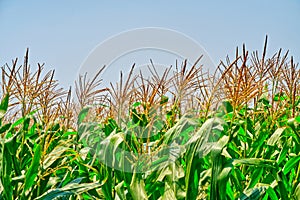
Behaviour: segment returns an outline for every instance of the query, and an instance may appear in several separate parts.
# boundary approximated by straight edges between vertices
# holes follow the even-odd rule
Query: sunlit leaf
[[[290,172],[290,171],[300,160],[300,155],[293,157],[290,159],[288,161],[285,165],[283,169],[283,171],[284,175],[285,175]]]
[[[273,146],[276,145],[276,144],[281,136],[283,132],[285,129],[286,128],[278,128],[271,136],[268,140],[267,143],[267,145]]]
[[[38,144],[35,150],[33,158],[29,168],[26,174],[24,187],[24,191],[26,191],[30,188],[35,184],[35,177],[36,179],[38,172],[39,167],[40,169],[40,165],[41,151],[41,146],[42,145]]]

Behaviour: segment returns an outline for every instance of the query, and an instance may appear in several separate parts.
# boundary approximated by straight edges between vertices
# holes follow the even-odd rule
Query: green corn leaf
[[[224,166],[221,172],[218,176],[218,180],[224,180],[224,179],[228,178],[228,175],[229,177],[231,171],[233,167],[231,163],[229,163],[225,165]]]
[[[249,184],[249,188],[253,188],[258,182],[263,175],[264,171],[264,168],[262,167],[255,169],[251,176],[251,179]]]
[[[24,121],[24,117],[23,117],[19,119],[12,124],[11,128],[14,128],[19,125],[23,123]]]
[[[272,187],[269,187],[266,191],[270,198],[270,199],[275,200],[279,200],[279,199],[276,193]]]
[[[262,187],[258,187],[250,189],[244,192],[243,193],[238,199],[241,200],[257,200],[261,198],[264,194],[266,190],[266,187],[264,186],[260,186]]]
[[[289,150],[289,146],[288,142],[286,142],[281,150],[279,155],[277,159],[277,164],[280,165],[285,158],[286,160],[286,156]]]
[[[269,198],[269,196],[267,192],[266,192],[263,198],[261,199],[264,200],[268,200]]]
[[[243,184],[242,184],[245,179],[241,178],[242,177],[243,177],[242,173],[238,168],[232,171],[232,176],[230,178],[234,185],[237,189],[237,191],[242,192],[244,188],[243,189]]]
[[[6,124],[1,127],[0,128],[0,134],[4,133],[4,132],[8,131],[11,126],[11,123],[7,123],[9,124]]]
[[[270,167],[274,168],[273,166],[274,162],[273,160],[269,160],[260,158],[247,158],[243,159],[234,159],[232,163],[233,163],[234,166],[242,164],[247,165],[253,165],[259,167]]]
[[[60,144],[56,146],[50,153],[46,154],[44,160],[43,164],[43,168],[45,169],[49,168],[52,164],[60,158],[62,154],[68,150],[69,148],[63,145],[64,144]]]
[[[143,103],[139,102],[135,102],[131,105],[134,109],[135,108],[141,105]]]
[[[292,176],[286,177],[288,176],[284,175],[282,171],[279,171],[277,177],[277,182],[280,189],[280,191],[283,197],[287,197],[287,192],[290,192],[292,188],[290,182],[289,184],[288,177],[291,181],[292,180],[295,178]]]
[[[290,170],[296,166],[296,165],[300,160],[300,155],[296,156],[290,159],[285,165],[283,169],[283,171],[284,175],[285,175],[290,172]]]
[[[295,121],[298,123],[300,123],[300,116],[296,116],[298,117],[295,117]]]
[[[6,94],[2,100],[0,104],[0,119],[3,118],[8,108],[9,98],[9,94]]]
[[[172,128],[168,129],[164,136],[164,143],[169,144],[173,142],[174,140],[183,135],[189,134],[190,133],[195,129],[192,129],[198,125],[198,122],[195,120],[185,115],[179,119],[179,120]]]
[[[280,197],[283,199],[288,199],[288,193],[291,187],[284,181],[278,181],[278,185],[280,193]],[[285,177],[284,177],[285,179],[287,178]]]
[[[211,118],[206,121],[194,135],[190,138],[186,144],[187,152],[186,158],[188,159],[186,171],[185,183],[187,187],[186,190],[186,199],[193,199],[195,198],[195,194],[197,194],[197,191],[192,191],[194,190],[198,190],[198,187],[193,187],[194,185],[194,181],[195,173],[197,173],[197,169],[196,162],[198,158],[196,155],[198,152],[200,155],[205,153],[206,154],[213,150],[211,149],[217,149],[213,151],[218,153],[214,153],[216,154],[220,153],[222,149],[225,145],[221,142],[224,137],[219,140],[217,144],[211,145],[210,148],[205,148],[207,144],[209,138],[212,132],[212,129],[217,126],[218,128],[219,123],[222,123],[216,118]],[[227,141],[225,137],[225,141],[224,143],[226,144],[228,140]],[[217,124],[214,123],[217,122]],[[216,176],[217,177],[218,173]]]
[[[250,151],[249,157],[255,157],[255,155],[258,151],[259,152],[263,145],[265,145],[265,143],[266,139],[270,136],[269,135],[265,133],[260,132],[259,131],[257,140],[253,143],[251,153]]]
[[[35,179],[38,173],[38,170],[40,166],[41,150],[41,146],[42,145],[38,144],[35,150],[33,158],[30,166],[26,174],[25,182],[24,191],[25,192],[35,184]]]
[[[116,155],[116,151],[121,148],[120,145],[124,140],[124,133],[120,132],[116,134],[115,131],[111,134],[111,135],[104,139],[99,145],[100,148],[98,153],[100,160],[106,164],[107,166],[114,167],[121,167],[120,164],[120,159],[118,159]]]
[[[122,181],[115,186],[116,192],[117,192],[116,197],[117,198],[122,199],[126,199],[126,192],[125,192],[126,190],[124,188],[124,180]]]
[[[23,131],[28,131],[29,129],[30,123],[30,119],[31,121],[30,117],[25,117],[24,120],[23,127]]]
[[[90,108],[91,107],[87,106],[83,108],[80,112],[78,116],[77,123],[78,126],[81,124],[87,115],[90,109]]]
[[[217,199],[221,200],[226,199],[226,183],[227,179],[223,180],[225,179],[220,180],[219,176],[221,172],[224,160],[224,157],[220,154],[216,155],[215,154],[213,158],[212,171],[211,177],[210,194],[210,200],[214,200]],[[224,178],[226,178],[225,176]]]
[[[233,107],[230,102],[231,101],[224,101],[223,100],[222,105],[226,113],[229,113],[233,111]]]
[[[70,129],[66,131],[65,131],[62,137],[65,138],[66,138],[71,135],[77,135],[77,132],[71,129]]]
[[[6,146],[11,156],[12,154],[12,156],[16,155],[16,152],[18,148],[18,146],[16,142],[16,138],[18,134],[15,134],[11,136],[5,141],[5,146]]]
[[[37,200],[50,200],[62,198],[63,199],[68,199],[72,194],[73,196],[74,192],[66,191],[64,191],[60,189],[55,189],[57,190],[51,190],[47,192],[47,193],[40,196],[34,199]]]
[[[3,143],[2,158],[1,168],[1,173],[0,177],[3,188],[4,189],[2,194],[3,194],[4,199],[11,200],[13,199],[13,186],[11,183],[12,165],[12,159],[11,155],[8,150],[5,143],[4,145]]]
[[[167,103],[169,99],[170,98],[164,95],[161,97],[160,104],[161,105]]]
[[[144,200],[148,199],[147,193],[146,193],[144,180],[138,177],[138,173],[134,172],[130,186],[130,192],[133,200]]]
[[[230,183],[228,181],[226,187],[226,192],[227,196],[231,199],[234,199],[234,192],[232,187]]]
[[[49,190],[40,196],[34,199],[37,200],[51,200],[56,199],[67,198],[74,194],[78,195],[88,191],[94,189],[101,187],[101,184],[97,183],[80,183],[82,184],[76,183],[70,183],[65,186],[61,188],[53,189]]]
[[[280,138],[285,129],[286,128],[278,128],[271,136],[268,140],[267,143],[267,145],[273,146],[276,145],[276,144]]]

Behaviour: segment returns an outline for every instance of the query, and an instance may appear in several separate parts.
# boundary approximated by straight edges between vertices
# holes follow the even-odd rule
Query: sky
[[[55,76],[65,88],[73,84],[78,75],[81,65],[93,49],[99,44],[111,37],[125,31],[146,27],[158,27],[177,31],[191,38],[202,46],[216,65],[228,55],[233,59],[237,45],[241,48],[244,42],[249,51],[258,50],[261,54],[266,34],[268,37],[268,56],[272,56],[280,48],[291,51],[289,55],[294,56],[296,62],[300,62],[300,0],[281,1],[277,0],[227,1],[195,1],[159,0],[146,1],[138,0],[119,1],[115,0],[109,1],[94,1],[62,0],[42,1],[0,0],[0,67],[18,57],[21,61],[27,48],[29,48],[29,62],[33,68],[39,63],[45,63],[45,70],[55,69]]]

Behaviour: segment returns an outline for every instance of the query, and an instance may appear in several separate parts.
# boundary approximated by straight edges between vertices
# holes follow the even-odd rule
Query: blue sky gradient
[[[44,63],[46,70],[55,69],[57,79],[66,87],[73,84],[80,66],[91,50],[106,39],[121,32],[132,29],[146,27],[159,27],[171,29],[181,32],[194,39],[205,48],[215,63],[225,59],[226,55],[234,57],[236,45],[240,47],[245,42],[247,49],[262,51],[265,34],[269,35],[268,56],[273,55],[280,47],[284,50],[290,50],[290,55],[295,57],[296,62],[300,62],[300,1],[296,0],[281,1],[277,0],[273,1],[268,0],[264,1],[255,0],[249,1],[182,1],[170,0],[160,1],[156,0],[152,1],[89,1],[65,0],[42,1],[0,0],[0,67],[17,57],[22,60],[27,47],[30,47],[30,64],[35,67],[37,62]]]

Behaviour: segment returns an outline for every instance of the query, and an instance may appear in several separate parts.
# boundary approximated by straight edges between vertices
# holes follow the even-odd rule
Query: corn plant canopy
[[[28,49],[25,55],[23,64],[19,66],[17,59],[1,68],[0,95],[0,199],[10,200],[21,199],[132,199],[136,200],[147,199],[184,199],[188,200],[199,199],[221,200],[230,199],[250,200],[255,199],[300,199],[300,70],[293,58],[280,50],[268,59],[266,56],[267,38],[262,55],[257,52],[249,53],[243,45],[242,52],[237,49],[235,59],[231,61],[221,62],[216,71],[212,73],[204,72],[200,57],[193,66],[188,66],[187,61],[175,66],[167,68],[163,73],[158,73],[152,60],[148,66],[151,76],[146,78],[142,72],[134,74],[135,66],[133,65],[127,78],[120,71],[120,81],[107,88],[101,87],[101,74],[106,67],[101,68],[91,81],[85,75],[79,76],[75,84],[75,95],[70,89],[64,90],[54,78],[54,71],[44,72],[43,65],[38,64],[36,69],[31,68],[28,62]]]

